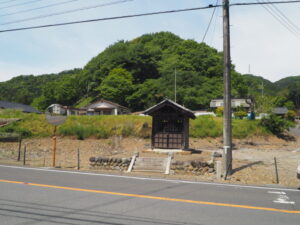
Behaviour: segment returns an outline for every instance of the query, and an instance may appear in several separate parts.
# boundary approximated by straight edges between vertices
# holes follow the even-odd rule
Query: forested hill
[[[41,110],[53,103],[59,103],[64,105],[83,106],[98,98],[102,98],[116,102],[134,110],[142,110],[165,98],[174,98],[174,75],[176,69],[177,79],[177,102],[193,109],[207,108],[212,98],[222,97],[223,70],[222,53],[204,43],[198,43],[192,40],[185,40],[169,32],[160,32],[152,34],[147,34],[130,41],[120,41],[110,46],[88,62],[84,68],[67,71],[57,74],[34,76],[19,76],[9,81],[0,83],[0,99],[30,104]],[[236,72],[233,65],[232,72],[232,91],[233,97],[245,97],[249,94],[255,95],[259,85],[254,76],[243,76]],[[274,89],[270,83],[270,94],[275,94]]]
[[[281,90],[287,88],[294,83],[299,83],[300,81],[300,76],[290,76],[292,77],[287,77],[279,80],[274,83],[279,90]]]
[[[275,83],[273,83],[270,81],[259,76],[255,76],[250,74],[245,74],[244,76],[243,74],[244,82],[246,83],[250,93],[259,94],[263,93],[269,95],[276,95],[280,89],[280,88],[275,85]]]
[[[37,76],[29,75],[22,75],[15,77],[8,81],[4,82],[0,82],[0,100],[6,100],[26,104],[31,104],[35,98],[42,95],[45,84],[59,80],[65,77],[71,76],[80,72],[80,69],[73,69],[75,70],[66,71],[56,74],[46,74]]]

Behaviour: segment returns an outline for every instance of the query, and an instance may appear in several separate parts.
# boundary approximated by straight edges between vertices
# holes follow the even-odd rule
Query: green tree
[[[133,87],[133,76],[126,70],[122,68],[117,68],[112,70],[97,89],[99,92],[99,96],[105,99],[113,101],[123,105],[127,105],[126,100],[125,100],[127,95],[128,96],[132,93]]]
[[[128,102],[129,107],[135,111],[145,110],[147,108],[155,104],[164,99],[164,95],[160,87],[160,79],[156,80],[154,79],[150,79],[145,81],[145,82],[141,84],[135,85],[133,90],[134,90],[132,94],[126,98],[127,104]]]

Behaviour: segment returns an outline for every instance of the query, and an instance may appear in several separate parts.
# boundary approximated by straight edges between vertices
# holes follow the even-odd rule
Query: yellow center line
[[[0,182],[18,184],[23,184],[33,186],[50,188],[77,191],[94,193],[112,195],[131,197],[149,199],[168,201],[188,203],[205,205],[220,206],[227,207],[240,208],[258,210],[268,211],[279,212],[285,213],[300,214],[300,211],[292,210],[279,209],[273,208],[262,207],[243,205],[232,204],[211,202],[201,201],[182,199],[164,197],[152,196],[148,195],[132,194],[126,193],[112,192],[100,190],[87,189],[68,187],[52,185],[41,184],[35,183],[31,183],[16,181],[6,180],[0,179]]]

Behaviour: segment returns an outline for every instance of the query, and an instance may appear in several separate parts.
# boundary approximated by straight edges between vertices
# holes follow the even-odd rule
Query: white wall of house
[[[250,106],[246,101],[246,100],[247,99],[232,99],[231,101],[231,105],[233,108],[240,107],[244,107],[249,108]],[[212,101],[211,99],[210,106],[211,108],[215,108],[219,107],[224,106],[224,102],[223,99],[213,99]],[[249,98],[247,101],[250,102],[252,101]]]
[[[52,110],[52,113],[62,115],[66,114],[66,110],[64,109],[62,105],[58,104],[52,104],[49,108],[53,109]]]

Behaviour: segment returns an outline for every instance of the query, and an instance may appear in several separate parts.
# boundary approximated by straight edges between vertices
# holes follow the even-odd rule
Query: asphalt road
[[[144,225],[148,224],[177,225],[187,224],[196,225],[248,225],[253,224],[280,225],[284,224],[295,225],[300,225],[300,191],[295,189],[231,185],[156,179],[125,177],[101,174],[91,174],[40,169],[0,166],[0,225],[63,224],[106,224],[110,225],[133,224]]]

